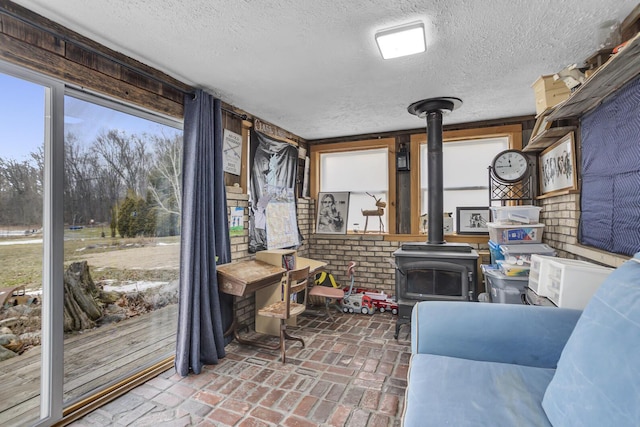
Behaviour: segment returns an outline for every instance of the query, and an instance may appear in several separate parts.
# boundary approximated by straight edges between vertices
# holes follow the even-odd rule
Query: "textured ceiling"
[[[535,102],[531,85],[541,74],[553,74],[569,64],[580,63],[598,49],[601,25],[608,20],[623,20],[637,4],[635,0],[482,0],[433,0],[429,1],[383,0],[332,2],[321,0],[246,0],[224,1],[202,0],[120,0],[98,1],[74,0],[16,0],[15,2],[111,48],[156,68],[192,86],[203,88],[226,102],[309,140],[417,128],[424,125],[423,120],[409,114],[406,109],[412,102],[431,97],[450,96],[462,98],[463,106],[444,117],[444,125],[535,114]],[[374,35],[378,30],[418,20],[424,21],[428,34],[427,53],[383,61],[375,44]]]

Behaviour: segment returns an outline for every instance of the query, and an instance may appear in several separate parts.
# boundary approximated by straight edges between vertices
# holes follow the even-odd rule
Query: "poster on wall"
[[[318,200],[316,228],[316,232],[320,234],[346,234],[347,228],[347,218],[349,207],[349,192],[320,192],[318,195]]]
[[[225,129],[223,133],[223,171],[236,175],[240,175],[241,171],[242,138],[240,135],[229,130]]]
[[[283,244],[287,241],[292,242],[299,241],[295,208],[295,190],[298,160],[298,151],[297,147],[287,142],[277,140],[259,132],[252,132],[250,147],[250,198],[249,221],[249,252],[253,253]],[[276,212],[283,213],[287,211],[287,220],[295,222],[295,240],[288,236],[282,236],[284,232],[291,233],[290,228],[272,218],[268,220],[269,213],[274,217]],[[293,197],[293,210],[283,205],[283,195],[289,195],[289,189]],[[293,246],[298,243],[293,243],[283,247]],[[270,246],[269,241],[275,242]],[[271,203],[278,204],[272,207]]]
[[[231,211],[231,215],[229,227],[229,233],[230,237],[242,236],[244,233],[244,226],[243,222],[244,214],[244,208],[235,206]]]
[[[275,249],[286,248],[299,245],[300,243],[297,224],[295,198],[293,189],[281,190],[281,193],[272,197],[267,207],[266,214],[266,224],[268,232],[267,237],[267,249]]]

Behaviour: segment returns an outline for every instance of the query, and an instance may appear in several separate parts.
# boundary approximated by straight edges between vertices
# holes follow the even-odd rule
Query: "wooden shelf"
[[[576,129],[575,126],[565,126],[561,127],[550,128],[541,133],[529,141],[522,151],[527,152],[537,152],[541,151],[550,146],[557,141],[562,137],[568,133]]]
[[[574,91],[568,99],[557,105],[549,116],[549,120],[556,120],[570,118],[578,118],[598,106],[608,96],[619,89],[634,78],[640,73],[640,33],[631,39],[625,47],[594,72],[585,82]]]

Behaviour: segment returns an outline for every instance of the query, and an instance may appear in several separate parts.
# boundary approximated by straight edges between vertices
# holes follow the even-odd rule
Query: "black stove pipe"
[[[427,243],[432,244],[445,244],[443,226],[443,144],[442,127],[442,113],[440,110],[428,111],[426,117],[427,122],[428,176],[428,230]]]
[[[427,99],[413,103],[408,108],[409,112],[420,117],[426,117],[427,123],[427,139],[428,157],[427,161],[428,171],[428,230],[427,243],[435,245],[445,244],[443,226],[443,134],[442,127],[443,111],[452,111],[462,104],[461,99],[450,97]]]

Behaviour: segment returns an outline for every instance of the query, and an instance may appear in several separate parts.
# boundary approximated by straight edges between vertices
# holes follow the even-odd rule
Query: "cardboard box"
[[[562,80],[554,80],[552,75],[543,75],[532,84],[536,103],[536,114],[538,115],[542,113],[546,110],[553,107],[566,99],[570,96],[571,92],[570,90]]]

